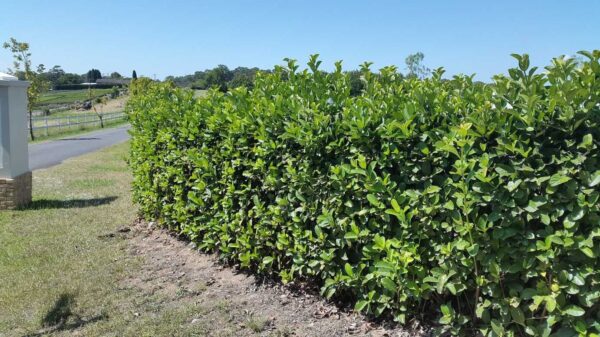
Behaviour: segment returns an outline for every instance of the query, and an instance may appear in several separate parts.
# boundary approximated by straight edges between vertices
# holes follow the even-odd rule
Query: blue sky
[[[140,74],[162,78],[168,75],[182,75],[224,64],[232,68],[239,66],[254,66],[268,68],[281,63],[284,57],[296,58],[304,63],[311,53],[320,53],[325,68],[331,68],[334,61],[343,59],[345,68],[355,68],[364,61],[374,61],[377,68],[394,64],[404,71],[404,59],[408,54],[420,51],[425,54],[425,64],[431,68],[443,66],[449,75],[460,73],[476,73],[478,79],[487,80],[494,74],[503,73],[514,64],[511,53],[530,53],[534,65],[546,65],[553,56],[600,48],[600,0],[540,1],[483,1],[376,1],[324,1],[262,1],[258,0],[198,1],[187,0],[151,1],[134,0],[70,1],[19,0],[3,2],[0,23],[0,42],[12,37],[31,43],[34,64],[42,63],[49,67],[60,64],[66,71],[82,73],[93,67],[105,73],[116,71],[129,76],[133,68]],[[0,72],[12,64],[11,55],[5,50],[0,50]]]

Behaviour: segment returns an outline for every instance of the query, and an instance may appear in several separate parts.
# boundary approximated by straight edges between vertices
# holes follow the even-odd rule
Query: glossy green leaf
[[[575,317],[579,317],[584,315],[585,314],[585,310],[579,307],[574,305],[569,305],[564,311],[567,315]]]
[[[560,185],[570,180],[571,180],[571,178],[567,176],[559,174],[556,174],[551,176],[549,182],[550,186],[555,187]]]

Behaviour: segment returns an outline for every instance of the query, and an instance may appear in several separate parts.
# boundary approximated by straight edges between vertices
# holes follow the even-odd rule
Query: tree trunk
[[[32,117],[32,110],[29,110],[29,120],[30,132],[31,140],[34,141],[35,139],[34,135],[34,131]]]

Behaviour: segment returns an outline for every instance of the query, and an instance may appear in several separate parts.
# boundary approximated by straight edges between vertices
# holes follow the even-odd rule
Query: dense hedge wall
[[[515,55],[519,65],[490,84],[475,83],[471,77],[459,76],[446,80],[439,69],[429,78],[401,80],[393,66],[381,69],[377,77],[363,64],[364,93],[351,98],[348,78],[338,63],[333,73],[318,71],[319,62],[314,56],[302,72],[293,61],[269,74],[259,74],[253,90],[237,89],[225,94],[212,91],[204,98],[194,98],[192,92],[140,80],[132,88],[133,96],[127,105],[132,127],[131,165],[134,173],[134,195],[143,215],[189,237],[201,247],[243,267],[277,276],[286,281],[302,279],[319,283],[326,297],[354,301],[358,310],[377,316],[389,315],[402,323],[413,317],[432,319],[453,333],[471,333],[478,329],[485,335],[597,335],[600,330],[600,202],[600,63],[600,51],[583,53],[584,63],[557,57],[543,73],[530,69],[528,57]]]

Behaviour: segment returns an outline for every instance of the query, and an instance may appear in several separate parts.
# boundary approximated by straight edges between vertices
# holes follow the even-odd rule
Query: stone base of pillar
[[[31,171],[26,173],[14,178],[0,178],[0,210],[4,210],[15,209],[26,205],[32,201],[32,175]]]

